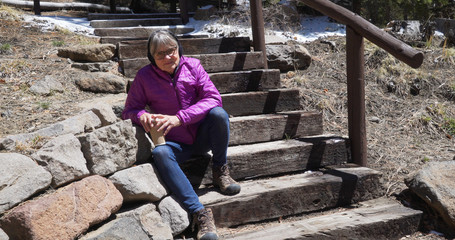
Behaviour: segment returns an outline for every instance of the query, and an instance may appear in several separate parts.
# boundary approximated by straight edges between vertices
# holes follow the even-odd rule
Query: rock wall
[[[110,105],[102,104],[71,118],[31,133],[8,136],[0,140],[0,162],[0,201],[0,239],[139,239],[170,239],[186,230],[190,223],[189,216],[179,203],[174,199],[161,181],[150,161],[153,144],[141,127],[135,126],[128,120],[120,120]],[[27,155],[17,153],[20,148],[36,143],[36,141],[45,141],[42,147]]]

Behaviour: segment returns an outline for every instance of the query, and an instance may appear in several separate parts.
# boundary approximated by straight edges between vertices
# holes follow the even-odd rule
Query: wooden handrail
[[[351,158],[354,163],[363,166],[367,166],[367,145],[365,115],[365,94],[364,71],[364,37],[374,43],[405,63],[414,68],[420,67],[423,62],[424,56],[422,52],[416,50],[399,40],[352,12],[327,0],[299,0],[310,7],[346,25],[346,52],[348,113],[348,122],[349,136],[351,151]]]
[[[399,40],[395,38],[383,30],[379,28],[352,12],[327,0],[299,0],[302,2],[320,12],[336,20],[345,25],[349,26],[359,34],[374,43],[405,63],[414,68],[420,67],[423,62],[423,53],[416,50]]]

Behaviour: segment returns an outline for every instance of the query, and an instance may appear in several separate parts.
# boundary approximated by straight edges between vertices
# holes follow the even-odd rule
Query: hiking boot
[[[229,173],[229,169],[227,165],[224,165],[220,167],[213,167],[212,169],[213,183],[214,185],[219,187],[222,193],[229,195],[233,195],[239,193],[241,189],[240,185],[234,180],[230,177]]]
[[[192,224],[193,232],[196,224],[198,226],[197,239],[200,240],[217,240],[218,238],[216,231],[215,222],[214,222],[212,210],[209,208],[205,208],[193,214],[193,226]]]

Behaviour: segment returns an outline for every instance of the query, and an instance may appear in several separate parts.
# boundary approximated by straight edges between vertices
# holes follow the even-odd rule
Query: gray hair
[[[150,36],[149,41],[149,49],[150,53],[152,56],[156,53],[157,49],[161,46],[174,46],[179,47],[176,38],[169,32],[165,30],[154,31]]]

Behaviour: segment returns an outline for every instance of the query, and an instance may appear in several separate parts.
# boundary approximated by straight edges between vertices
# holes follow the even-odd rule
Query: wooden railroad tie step
[[[176,18],[181,17],[181,13],[136,13],[132,14],[128,13],[89,13],[88,15],[88,19],[89,21],[94,20],[98,20],[119,19],[126,19],[145,18]],[[189,16],[193,16],[195,14],[191,12],[190,11]]]
[[[209,76],[212,82],[213,82],[220,93],[233,93],[238,92],[261,91],[266,90],[277,89],[281,88],[280,73],[279,69],[256,69],[258,70],[237,71],[233,72],[229,72],[209,73]],[[130,78],[128,85],[132,84],[134,79]]]
[[[300,110],[301,106],[299,100],[299,89],[275,89],[266,91],[252,92],[236,93],[222,94],[223,107],[229,115],[234,116],[256,115],[261,114],[273,113],[285,111],[291,111]]]
[[[252,226],[249,228],[254,230],[236,231],[230,230],[229,232],[219,228],[219,232],[222,238],[228,240],[249,240],[253,239],[270,240],[293,239],[388,239],[399,239],[404,236],[417,232],[422,212],[412,209],[406,207],[392,199],[380,198],[373,200],[365,201],[355,205],[350,209],[328,213],[322,213],[315,216],[306,217],[299,220],[287,221],[280,223],[270,224],[256,227]]]
[[[186,56],[199,59],[205,70],[209,73],[220,72],[237,71],[257,69],[262,69],[264,66],[264,64],[262,56],[262,52],[234,52],[230,53],[207,54],[191,55]],[[145,66],[151,62],[147,58],[138,58],[134,59],[128,59],[120,60],[119,64],[121,68],[121,72],[127,77],[134,77],[139,69]]]
[[[194,28],[183,25],[176,25],[174,26],[160,26],[138,27],[130,27],[108,28],[98,28],[94,29],[94,34],[99,37],[108,36],[122,36],[129,37],[133,36],[137,38],[148,38],[152,32],[159,30],[168,30],[176,34],[185,34],[194,31]]]
[[[234,146],[228,148],[227,156],[231,177],[237,180],[253,179],[295,173],[310,169],[317,169],[327,166],[341,166],[347,162],[347,151],[344,139],[334,138],[326,144],[318,144],[291,139],[244,145]],[[212,176],[210,159],[212,157],[209,155],[193,159],[181,165],[193,185],[198,186],[212,184]],[[325,150],[321,152],[321,147]],[[322,155],[314,154],[315,152]]]
[[[312,212],[347,205],[380,197],[384,195],[384,190],[380,183],[380,172],[364,167],[358,167],[344,168],[339,167],[323,172],[317,171],[271,178],[267,179],[246,181],[240,182],[242,190],[239,194],[232,196],[226,196],[221,194],[214,189],[208,188],[198,189],[198,194],[202,203],[206,206],[212,208],[217,226],[222,227],[234,226],[287,216]]]
[[[322,114],[319,112],[292,111],[288,112],[279,112],[276,114],[268,114],[234,117],[230,118],[230,138],[229,145],[234,145],[247,144],[263,142],[280,140],[306,136],[319,135],[323,134],[323,125]]]
[[[100,39],[100,43],[105,44],[113,44],[115,45],[119,43],[119,42],[128,41],[147,40],[149,36],[101,36]],[[176,34],[177,38],[208,38],[208,35],[202,34],[195,35],[187,33],[188,34]]]
[[[181,18],[139,18],[137,19],[128,19],[106,20],[94,20],[90,21],[90,26],[94,28],[110,28],[125,27],[148,26],[153,26],[176,25],[182,25],[182,22]]]
[[[250,52],[251,41],[250,41],[249,37],[218,38],[184,38],[178,37],[183,50],[184,55],[203,54],[225,53],[232,52]],[[147,46],[148,40],[147,39],[143,40],[139,40],[123,41],[118,43],[117,46],[119,59],[146,58],[147,56]]]

